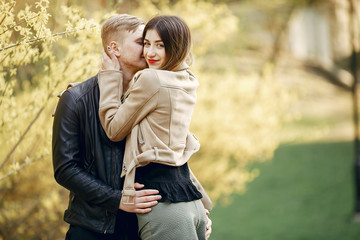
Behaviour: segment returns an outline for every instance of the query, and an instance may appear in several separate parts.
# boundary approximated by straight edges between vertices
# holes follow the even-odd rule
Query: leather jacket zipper
[[[111,173],[112,173],[111,179],[112,177],[111,181],[111,185],[114,190],[115,180],[115,152],[113,144],[112,146],[112,169]]]
[[[115,176],[115,152],[113,144],[112,147],[112,152],[111,165],[112,169],[111,170],[111,184],[112,188],[114,188]],[[104,234],[106,234],[109,227],[110,220],[111,214],[109,216],[109,213],[106,209],[106,218]]]
[[[107,209],[106,211],[106,218],[105,227],[104,234],[106,234],[109,226],[109,217]]]

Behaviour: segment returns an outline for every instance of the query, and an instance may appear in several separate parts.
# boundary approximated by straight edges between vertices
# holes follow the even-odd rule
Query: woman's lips
[[[151,64],[156,63],[158,61],[153,59],[148,59],[148,62]]]

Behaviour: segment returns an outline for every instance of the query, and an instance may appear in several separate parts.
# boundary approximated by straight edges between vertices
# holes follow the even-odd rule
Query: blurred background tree
[[[174,14],[183,17],[192,30],[195,61],[192,69],[200,81],[197,104],[191,128],[201,143],[201,150],[190,162],[191,167],[213,199],[228,202],[232,193],[243,193],[248,182],[253,180],[259,173],[256,169],[250,170],[250,166],[255,162],[271,159],[276,148],[284,137],[280,131],[284,122],[299,118],[298,112],[290,108],[297,98],[289,82],[296,80],[307,74],[314,74],[314,61],[309,68],[309,62],[297,57],[300,50],[292,48],[303,44],[294,44],[293,36],[299,38],[299,32],[296,28],[296,18],[301,10],[312,7],[325,14],[331,14],[341,1],[276,0],[272,1],[250,0],[235,1],[227,0],[98,0],[93,1],[77,0],[29,0],[0,2],[0,145],[0,239],[63,239],[67,226],[62,219],[63,212],[67,205],[67,191],[54,182],[51,158],[51,114],[57,101],[56,95],[64,89],[69,82],[81,82],[97,73],[100,62],[101,43],[99,31],[102,21],[115,13],[130,13],[148,20],[157,14]],[[347,55],[346,48],[337,55],[326,55],[332,51],[334,43],[329,43],[329,50],[324,50],[327,58],[337,60]],[[332,23],[339,23],[339,19],[334,18]],[[315,136],[318,130],[310,134]]]
[[[2,147],[0,151],[0,204],[1,208],[0,219],[0,234],[3,239],[26,239],[37,238],[54,239],[66,229],[61,219],[66,200],[61,189],[54,185],[51,162],[51,113],[57,100],[56,96],[67,82],[83,80],[82,75],[92,75],[99,66],[99,20],[86,20],[80,7],[75,8],[64,5],[55,6],[51,10],[49,1],[41,0],[33,3],[15,2],[1,2],[0,47],[0,112],[0,143]],[[57,23],[58,18],[54,18],[55,13],[62,17],[61,23]],[[61,26],[53,30],[48,26],[52,24]],[[47,231],[55,228],[59,231]]]

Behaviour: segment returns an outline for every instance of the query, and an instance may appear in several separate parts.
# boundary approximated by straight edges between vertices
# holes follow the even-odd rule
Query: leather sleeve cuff
[[[120,205],[120,203],[122,195],[120,190],[115,190],[114,195],[115,195],[114,198],[113,208],[112,209],[108,209],[111,211],[116,214],[118,212]]]

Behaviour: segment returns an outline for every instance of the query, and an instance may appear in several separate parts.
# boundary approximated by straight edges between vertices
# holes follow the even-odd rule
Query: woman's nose
[[[153,48],[151,46],[148,51],[148,56],[154,56],[155,54],[155,52]]]

